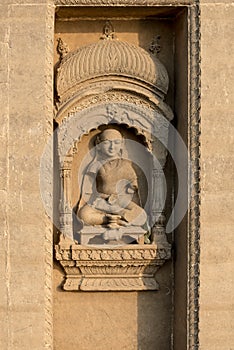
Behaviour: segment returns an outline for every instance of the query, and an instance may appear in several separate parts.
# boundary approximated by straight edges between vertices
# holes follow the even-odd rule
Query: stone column
[[[65,159],[65,160],[61,166],[60,173],[61,183],[61,187],[60,204],[59,208],[60,216],[60,227],[61,233],[65,235],[66,237],[70,237],[72,240],[72,218],[71,197],[71,175],[72,157],[68,155]]]
[[[162,159],[158,160],[155,157],[152,162],[153,162],[152,177],[152,188],[151,211],[151,241],[156,244],[161,245],[168,245],[165,232],[165,216],[164,209],[166,197],[166,182],[164,172],[164,168],[166,159]],[[153,152],[155,152],[154,147],[153,148]]]

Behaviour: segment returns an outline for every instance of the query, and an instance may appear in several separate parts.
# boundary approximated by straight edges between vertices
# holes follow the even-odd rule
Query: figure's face
[[[99,148],[102,154],[107,157],[110,158],[114,158],[118,157],[122,148],[123,138],[122,140],[122,135],[116,130],[106,129],[108,130],[103,131],[101,135],[100,136],[100,141]]]

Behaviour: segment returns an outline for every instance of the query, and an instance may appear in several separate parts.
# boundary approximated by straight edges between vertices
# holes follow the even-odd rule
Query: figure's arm
[[[138,191],[138,185],[137,176],[135,171],[133,167],[131,166],[133,165],[129,165],[129,179],[130,179],[128,188],[127,189],[127,193],[134,193]]]
[[[127,193],[131,194],[133,195],[132,200],[132,201],[136,203],[136,204],[141,206],[141,202],[138,189],[138,182],[137,175],[135,171],[135,170],[131,164],[130,165],[129,173],[130,181],[129,185],[127,189]]]
[[[83,180],[81,194],[81,198],[79,207],[81,207],[86,204],[87,204],[91,205],[93,203],[95,194],[97,192],[96,189],[95,174],[89,172],[85,174]]]

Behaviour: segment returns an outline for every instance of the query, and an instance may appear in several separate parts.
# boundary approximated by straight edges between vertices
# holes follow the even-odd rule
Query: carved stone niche
[[[56,83],[57,95],[57,110],[55,119],[59,126],[56,133],[57,141],[57,152],[60,175],[60,194],[56,203],[60,220],[60,241],[55,247],[55,256],[65,270],[64,290],[75,291],[112,291],[155,290],[159,288],[155,278],[157,270],[170,256],[170,245],[166,240],[164,207],[166,195],[166,185],[164,170],[167,154],[169,124],[173,116],[170,108],[162,101],[168,89],[168,77],[165,67],[150,53],[134,45],[116,40],[110,22],[103,32],[100,42],[79,49],[72,53],[62,50],[61,60],[57,67]]]

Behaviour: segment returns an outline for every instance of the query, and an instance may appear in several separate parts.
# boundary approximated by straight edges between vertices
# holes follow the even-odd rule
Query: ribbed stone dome
[[[168,75],[166,70],[162,63],[150,53],[139,47],[129,43],[113,39],[114,40],[101,40],[96,43],[82,47],[75,51],[67,55],[63,58],[57,71],[57,92],[60,97],[65,94],[76,85],[91,78],[114,75],[136,79],[148,84],[152,87],[157,89],[164,94],[166,94],[168,89]]]

